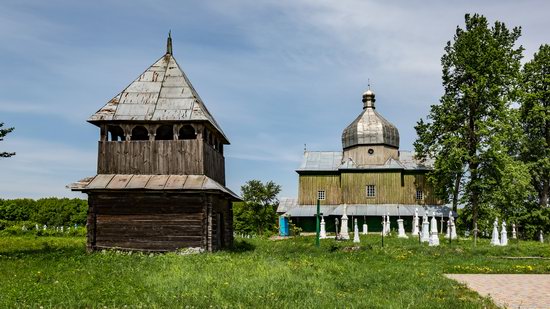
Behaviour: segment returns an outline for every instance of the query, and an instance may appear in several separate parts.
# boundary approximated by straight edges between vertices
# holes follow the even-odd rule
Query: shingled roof
[[[157,190],[168,191],[177,191],[186,190],[191,191],[195,190],[206,191],[219,191],[229,196],[235,200],[240,200],[237,194],[214,180],[204,175],[145,175],[123,174],[99,174],[93,177],[89,177],[66,186],[74,191],[82,191],[84,192],[98,190],[146,190],[153,191]]]
[[[88,119],[89,122],[96,124],[106,121],[206,121],[221,133],[227,144],[228,140],[222,130],[208,110],[198,94],[172,54],[171,38],[169,36],[168,41],[167,53],[160,58],[128,86]]]

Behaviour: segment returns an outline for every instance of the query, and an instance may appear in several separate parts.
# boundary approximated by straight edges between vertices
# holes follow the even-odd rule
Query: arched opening
[[[194,128],[190,125],[185,125],[181,127],[179,131],[178,138],[181,140],[186,140],[195,139],[196,137],[196,133]]]
[[[206,144],[210,143],[209,142],[209,137],[210,133],[209,133],[208,129],[204,129],[203,139]]]
[[[141,140],[149,140],[148,131],[144,126],[137,126],[132,129],[131,141],[132,140],[138,141]]]
[[[119,126],[113,126],[109,125],[108,128],[108,140],[111,141],[124,141],[124,133],[121,127]]]
[[[173,135],[173,127],[170,125],[161,125],[161,126],[157,128],[155,138],[155,140],[173,140],[174,136]]]
[[[207,143],[212,146],[213,146],[213,141],[214,137],[212,133],[209,132],[208,137]]]

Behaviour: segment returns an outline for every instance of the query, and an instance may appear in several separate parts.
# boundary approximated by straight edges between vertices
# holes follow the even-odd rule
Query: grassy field
[[[323,240],[320,248],[315,248],[311,237],[274,241],[259,239],[238,240],[235,251],[192,255],[123,253],[114,251],[86,254],[84,249],[85,239],[80,237],[0,237],[0,307],[164,307],[259,307],[282,308],[297,307],[316,308],[466,308],[495,307],[492,303],[441,275],[445,273],[550,273],[550,261],[542,259],[507,259],[506,256],[527,256],[550,257],[550,247],[534,242],[511,243],[508,247],[491,247],[485,239],[474,249],[470,240],[450,245],[443,242],[441,247],[418,245],[417,240],[386,238],[385,247],[381,248],[379,235],[363,236],[359,250],[352,250],[353,243]]]

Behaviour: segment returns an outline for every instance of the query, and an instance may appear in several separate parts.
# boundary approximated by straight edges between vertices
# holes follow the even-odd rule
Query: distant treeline
[[[86,217],[88,205],[86,200],[74,198],[75,199],[63,198],[43,198],[38,200],[28,199],[10,199],[4,200],[0,199],[0,221],[6,222],[30,222],[34,224],[45,225],[49,227],[59,226],[73,226],[76,224],[79,226],[85,226],[86,222]]]

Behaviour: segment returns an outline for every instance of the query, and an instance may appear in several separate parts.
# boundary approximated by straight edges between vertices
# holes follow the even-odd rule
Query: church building
[[[172,51],[172,41],[169,35],[166,53],[140,75],[128,86],[87,120],[99,128],[97,175],[72,184],[70,189],[88,194],[87,241],[87,251],[115,248],[127,250],[168,251],[191,247],[200,250],[212,251],[229,247],[233,241],[232,202],[240,199],[225,186],[224,146],[230,142],[174,58]]]
[[[365,222],[371,231],[381,230],[382,216],[389,214],[396,228],[395,220],[401,217],[409,230],[416,208],[420,216],[427,212],[430,216],[435,212],[436,216],[447,215],[450,209],[433,195],[433,189],[426,180],[426,175],[431,169],[431,161],[421,162],[415,158],[412,152],[399,150],[399,131],[394,125],[379,114],[376,109],[374,92],[369,89],[362,95],[363,110],[355,120],[342,131],[342,151],[304,151],[304,156],[298,171],[299,187],[297,199],[281,199],[278,209],[279,214],[290,218],[292,222],[306,231],[315,231],[316,204],[319,199],[321,206],[321,212],[325,218],[327,231],[334,231],[334,219],[343,215],[344,207],[349,217],[358,219],[360,226]]]

